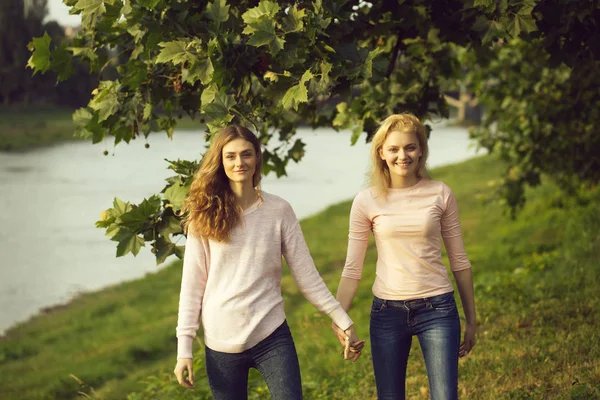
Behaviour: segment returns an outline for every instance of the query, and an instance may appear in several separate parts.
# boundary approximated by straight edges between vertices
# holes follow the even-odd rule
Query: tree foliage
[[[97,80],[89,74],[89,69],[79,62],[74,62],[56,47],[67,40],[63,28],[54,21],[47,21],[47,0],[4,0],[0,9],[0,106],[12,106],[22,104],[55,104],[75,108],[87,103],[93,86],[97,85]],[[49,75],[43,76],[35,71],[56,71],[60,80],[69,75],[76,78],[57,86],[53,76]],[[37,49],[34,57],[30,57],[27,45],[33,35],[35,37],[29,47]],[[24,67],[26,65],[35,68],[33,77]]]
[[[553,178],[567,194],[578,195],[581,190],[600,182],[600,136],[598,130],[600,113],[600,5],[593,1],[569,1],[551,0],[537,2],[531,13],[538,28],[527,40],[515,39],[502,41],[491,54],[479,58],[464,51],[462,58],[464,65],[468,65],[469,72],[466,80],[471,90],[477,94],[481,103],[485,105],[486,115],[482,125],[473,129],[470,134],[488,151],[497,153],[508,162],[507,173],[500,187],[502,201],[506,202],[513,217],[525,202],[525,188],[537,186],[544,175]]]
[[[78,133],[97,143],[113,136],[115,144],[157,131],[165,131],[171,138],[179,113],[186,113],[206,125],[208,137],[225,124],[236,122],[252,127],[264,146],[264,172],[283,176],[290,160],[298,162],[304,154],[304,143],[294,135],[298,123],[352,130],[352,144],[365,132],[368,141],[378,122],[392,113],[409,111],[426,120],[435,115],[448,117],[448,110],[442,93],[449,83],[462,78],[466,67],[478,71],[470,76],[471,84],[482,93],[488,90],[491,77],[478,67],[494,69],[493,61],[509,48],[499,45],[518,40],[535,44],[560,68],[574,68],[566,59],[578,60],[597,43],[586,36],[597,25],[598,7],[594,1],[576,1],[576,7],[559,0],[437,0],[387,1],[377,2],[320,0],[306,1],[270,1],[214,0],[206,2],[159,0],[66,0],[72,11],[82,16],[82,33],[70,44],[48,52],[48,39],[33,39],[30,65],[35,71],[56,70],[60,79],[67,79],[70,60],[77,59],[89,63],[93,72],[100,72],[108,65],[117,65],[114,79],[101,80],[88,105],[74,113]],[[176,228],[182,196],[186,195],[196,162],[178,161],[169,164],[179,174],[170,179],[161,193],[135,206],[117,200],[98,223],[118,245],[117,254],[136,253],[149,241],[160,263],[170,254],[182,255],[174,239],[182,230]],[[496,119],[497,96],[506,96],[506,91],[499,90],[481,99],[491,115],[488,126]],[[497,135],[480,135],[481,143],[494,150]],[[522,135],[521,131],[505,131],[505,135]],[[565,13],[555,21],[554,9]],[[515,125],[505,124],[500,129],[515,129]],[[588,7],[588,15],[578,6]]]
[[[577,194],[581,188],[600,181],[600,137],[597,132],[600,119],[600,75],[596,67],[588,70],[571,69],[565,63],[553,68],[549,66],[551,56],[545,52],[539,41],[528,42],[514,41],[498,50],[497,58],[483,68],[474,66],[469,77],[473,89],[480,92],[480,100],[485,104],[488,111],[481,126],[472,129],[471,134],[487,150],[497,153],[508,162],[508,172],[500,189],[513,214],[525,204],[525,186],[538,186],[543,175],[551,177],[570,193]],[[594,64],[587,64],[588,69]]]

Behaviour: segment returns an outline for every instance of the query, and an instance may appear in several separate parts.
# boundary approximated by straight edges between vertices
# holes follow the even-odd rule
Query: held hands
[[[332,323],[332,329],[337,338],[344,349],[342,353],[344,356],[344,360],[352,360],[353,363],[360,357],[365,341],[363,340],[359,340],[353,325],[344,331],[340,328],[334,323]]]
[[[465,327],[464,340],[460,345],[459,350],[459,357],[461,358],[467,356],[471,350],[475,346],[476,340],[476,328],[477,330],[476,324],[472,323],[467,323]]]
[[[193,359],[189,358],[178,359],[174,372],[180,385],[189,389],[193,389]],[[185,372],[187,372],[187,377],[185,376]]]

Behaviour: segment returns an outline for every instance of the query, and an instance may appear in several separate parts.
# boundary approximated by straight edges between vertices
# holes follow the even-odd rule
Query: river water
[[[0,153],[0,225],[0,334],[11,326],[29,318],[42,308],[66,302],[80,292],[96,290],[109,285],[141,277],[160,268],[147,247],[136,256],[115,257],[116,242],[112,242],[94,225],[101,211],[111,206],[114,196],[126,201],[137,202],[163,189],[165,179],[173,174],[164,159],[197,159],[205,145],[203,131],[177,131],[172,142],[163,133],[149,137],[150,148],[145,149],[143,139],[120,145],[113,151],[112,144],[70,143],[23,153]],[[363,187],[368,166],[369,145],[364,143],[364,135],[355,146],[350,146],[350,132],[336,132],[330,129],[299,128],[299,135],[306,143],[306,155],[299,164],[290,163],[287,176],[280,179],[268,175],[263,181],[263,190],[279,195],[290,202],[299,218],[311,215],[334,203],[351,198]],[[430,167],[458,162],[474,156],[476,152],[465,129],[449,127],[435,123],[430,143]],[[109,157],[102,154],[105,149],[110,151]]]

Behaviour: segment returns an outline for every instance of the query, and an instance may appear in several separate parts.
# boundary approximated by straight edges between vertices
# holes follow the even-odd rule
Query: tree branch
[[[392,53],[392,57],[389,62],[386,74],[386,77],[389,78],[394,69],[396,62],[398,54],[402,45],[403,45],[400,34],[400,31],[398,31],[397,36],[397,42],[394,48]]]

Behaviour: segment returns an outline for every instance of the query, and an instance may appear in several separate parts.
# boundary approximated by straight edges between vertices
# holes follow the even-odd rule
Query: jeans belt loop
[[[427,309],[432,309],[433,307],[432,303],[431,302],[430,298],[424,298]]]

